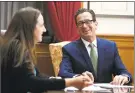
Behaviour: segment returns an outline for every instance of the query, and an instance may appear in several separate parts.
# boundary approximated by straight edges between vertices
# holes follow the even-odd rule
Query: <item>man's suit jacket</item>
[[[86,71],[92,72],[92,73],[94,76],[95,82],[101,82],[108,83],[112,81],[112,73],[115,77],[115,75],[125,74],[129,76],[131,83],[131,75],[126,69],[123,63],[122,62],[117,49],[116,44],[115,42],[106,40],[105,39],[97,38],[97,43],[98,57],[97,74],[96,76],[91,62],[90,56],[89,56],[85,46],[81,39],[72,42],[66,45],[62,48],[63,54],[62,63],[61,61],[60,67],[59,76],[64,77],[72,77],[77,74],[80,74]]]

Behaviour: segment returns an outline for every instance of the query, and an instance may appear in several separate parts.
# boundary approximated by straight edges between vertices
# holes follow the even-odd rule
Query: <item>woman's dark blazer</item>
[[[65,88],[65,80],[63,79],[49,79],[49,77],[47,76],[40,75],[40,74],[36,68],[36,76],[33,72],[35,68],[34,66],[33,69],[29,69],[29,65],[30,67],[32,64],[32,62],[30,62],[30,59],[28,55],[28,52],[25,52],[23,59],[23,63],[19,66],[18,67],[14,67],[14,63],[15,65],[18,61],[18,53],[20,53],[19,48],[21,45],[18,40],[14,40],[10,45],[10,47],[8,51],[8,55],[2,59],[1,70],[2,70],[1,73],[2,89],[2,93],[26,93],[30,92],[35,93],[40,93],[47,90],[57,90]],[[3,48],[2,53],[5,52],[4,47],[1,48]],[[6,69],[4,63],[7,62]]]

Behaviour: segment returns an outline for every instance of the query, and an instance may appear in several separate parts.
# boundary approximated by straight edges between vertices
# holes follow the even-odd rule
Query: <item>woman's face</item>
[[[43,32],[46,32],[46,27],[45,29],[44,23],[43,16],[40,14],[37,20],[37,23],[34,30],[34,37],[36,42],[41,42],[42,40],[42,36]]]

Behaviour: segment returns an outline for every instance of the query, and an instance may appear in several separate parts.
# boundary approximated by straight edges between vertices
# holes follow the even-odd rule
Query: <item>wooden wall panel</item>
[[[54,76],[54,72],[52,64],[52,62],[49,50],[49,45],[48,44],[40,43],[41,44],[37,44],[36,47],[37,61],[38,61],[37,64],[38,69],[39,67],[40,72],[41,72],[48,75],[53,76]]]

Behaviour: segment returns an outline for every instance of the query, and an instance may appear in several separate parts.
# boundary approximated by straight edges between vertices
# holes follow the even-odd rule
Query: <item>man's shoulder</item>
[[[98,41],[106,43],[115,43],[115,42],[107,39],[101,38],[97,38]]]
[[[80,40],[74,40],[76,41],[72,41],[64,46],[64,48],[71,48],[76,47],[76,46],[79,41]]]
[[[113,41],[101,38],[98,38],[97,41],[98,41],[98,45],[101,45],[105,47],[109,47],[112,48],[117,46],[115,42]]]

